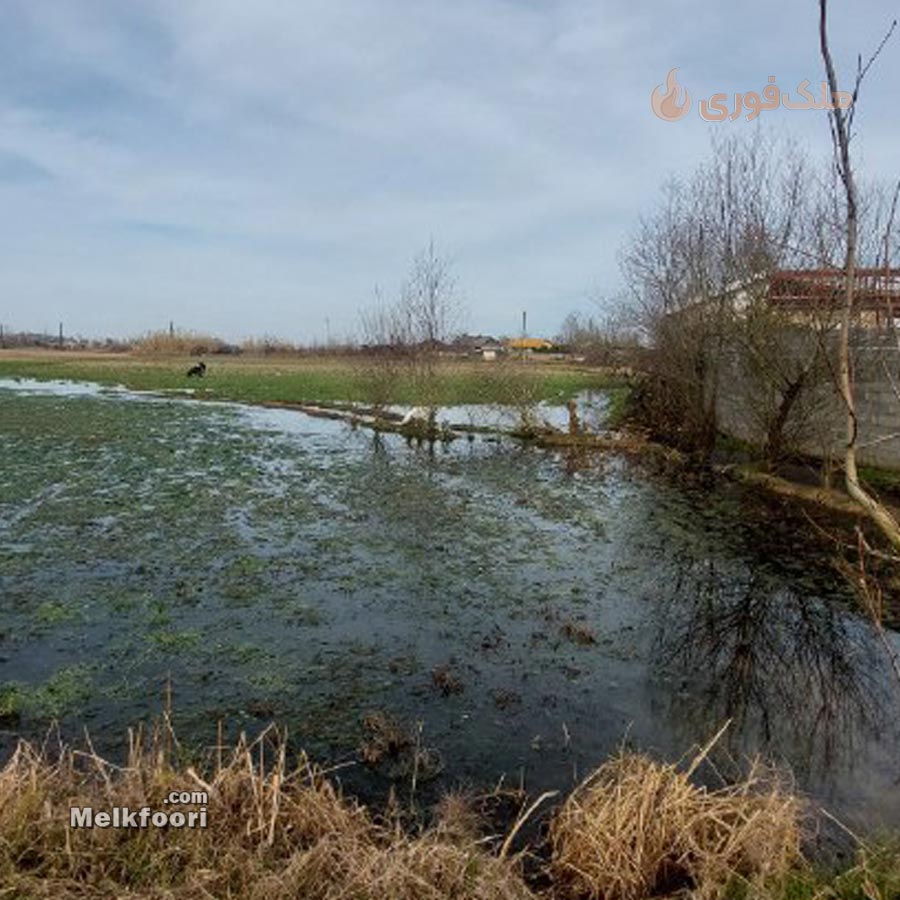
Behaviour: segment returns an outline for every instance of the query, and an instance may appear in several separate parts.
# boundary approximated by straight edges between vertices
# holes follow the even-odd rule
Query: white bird
[[[402,419],[400,424],[405,426],[415,421],[427,421],[428,417],[428,409],[418,406],[409,410]]]

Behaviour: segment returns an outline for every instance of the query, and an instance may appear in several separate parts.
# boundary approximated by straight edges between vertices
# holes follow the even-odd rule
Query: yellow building
[[[551,341],[542,338],[524,337],[508,339],[506,343],[507,348],[511,350],[530,351],[551,349],[553,345]]]

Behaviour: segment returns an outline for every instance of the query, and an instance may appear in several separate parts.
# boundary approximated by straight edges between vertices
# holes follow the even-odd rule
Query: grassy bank
[[[750,897],[766,900],[897,897],[900,890],[900,853],[890,849],[862,850],[854,866],[834,874],[815,872],[802,857],[803,803],[770,772],[756,765],[742,782],[717,789],[698,788],[691,778],[706,759],[703,753],[677,767],[625,752],[607,762],[581,783],[545,821],[547,837],[529,848],[520,841],[521,827],[551,797],[521,798],[518,815],[499,833],[485,817],[490,798],[447,795],[424,824],[413,808],[393,807],[379,816],[342,793],[336,783],[302,757],[290,764],[284,742],[271,730],[252,744],[242,741],[229,751],[219,747],[206,767],[174,762],[182,755],[172,732],[163,725],[145,742],[140,731],[130,733],[127,765],[114,766],[93,754],[21,743],[0,774],[0,894],[17,897],[266,898],[433,900],[526,900],[530,898],[632,900],[677,894],[711,900]],[[74,828],[70,822],[72,806],[100,812],[118,808],[184,813],[205,811],[206,827]],[[187,805],[166,806],[171,791],[206,792],[207,799],[192,798]]]
[[[252,402],[274,401],[296,403],[371,402],[375,399],[371,365],[361,358],[309,357],[260,358],[242,357],[207,357],[209,369],[206,379],[187,378],[185,373],[194,360],[189,357],[154,357],[126,354],[0,351],[0,377],[79,380],[139,390],[174,390],[194,388],[210,399]],[[527,385],[528,400],[566,400],[582,390],[614,383],[604,372],[543,363],[502,364],[448,361],[437,366],[433,395],[436,403],[445,406],[462,404],[507,402],[511,393],[510,380]],[[390,402],[401,404],[422,403],[421,384],[413,374],[400,369],[387,391]]]

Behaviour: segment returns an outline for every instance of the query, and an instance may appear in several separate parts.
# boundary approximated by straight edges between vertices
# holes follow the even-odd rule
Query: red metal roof
[[[839,269],[805,269],[801,270],[777,270],[769,276],[768,295],[770,302],[800,310],[816,307],[829,307],[841,305],[843,297],[844,273]],[[855,276],[855,289],[854,308],[861,311],[872,311],[900,316],[900,268],[857,268]]]

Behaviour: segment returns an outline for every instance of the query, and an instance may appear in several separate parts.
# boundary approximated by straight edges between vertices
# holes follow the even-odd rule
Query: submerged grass
[[[638,754],[619,754],[588,777],[551,817],[548,842],[532,850],[546,859],[542,875],[526,863],[527,851],[508,853],[517,832],[538,803],[519,816],[507,837],[487,837],[475,803],[462,794],[447,794],[435,809],[431,825],[414,825],[397,805],[380,817],[345,794],[303,755],[290,764],[284,736],[271,727],[252,743],[242,738],[232,748],[216,747],[206,768],[175,761],[184,758],[167,720],[148,734],[131,730],[126,765],[115,766],[92,751],[78,752],[49,740],[40,747],[22,740],[0,773],[0,882],[3,896],[82,898],[308,898],[312,900],[440,900],[509,900],[591,898],[631,900],[670,895],[711,898],[888,900],[900,891],[900,854],[891,846],[861,852],[856,866],[839,874],[817,874],[801,859],[800,800],[758,766],[740,783],[710,791],[691,781],[694,763],[685,771]],[[207,791],[207,828],[71,828],[69,807],[165,810],[165,798],[172,791]],[[198,806],[177,807],[187,813]]]
[[[57,718],[74,711],[90,696],[90,672],[86,666],[68,666],[59,670],[45,682],[37,686],[27,686],[14,681],[0,684],[0,722],[16,721],[25,713],[48,719]]]

